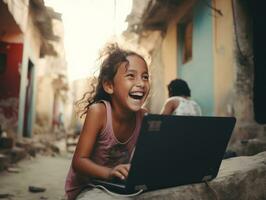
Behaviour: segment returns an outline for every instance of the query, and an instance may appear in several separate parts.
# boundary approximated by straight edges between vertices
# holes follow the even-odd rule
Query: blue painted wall
[[[208,0],[209,1],[198,1],[193,10],[193,32],[192,45],[193,43],[192,52],[192,60],[191,60],[184,64],[182,62],[182,42],[179,37],[178,50],[178,72],[177,76],[187,81],[190,87],[191,91],[192,99],[196,100],[200,105],[202,109],[204,115],[214,115],[214,83],[213,77],[214,73],[213,71],[214,65],[213,61],[212,34],[212,16],[211,9],[207,6],[206,2],[208,2],[210,6],[212,1]],[[179,36],[182,34],[180,28],[178,28]]]

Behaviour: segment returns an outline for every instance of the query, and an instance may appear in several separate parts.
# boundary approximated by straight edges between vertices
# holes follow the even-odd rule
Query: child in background
[[[143,57],[133,51],[123,50],[116,44],[109,44],[100,56],[103,60],[98,78],[98,82],[94,91],[90,93],[88,99],[86,99],[87,104],[84,109],[86,116],[82,131],[73,157],[71,166],[65,184],[65,191],[69,200],[75,199],[80,192],[85,188],[87,188],[92,178],[96,178],[108,180],[114,178],[126,179],[130,166],[130,157],[136,143],[139,133],[143,116],[145,111],[142,107],[146,99],[150,89],[149,80],[149,76],[147,64]]]
[[[188,116],[191,115],[196,116],[200,116],[201,114],[201,109],[199,105],[194,101],[190,99],[191,94],[190,89],[186,81],[185,81],[181,79],[174,79],[169,83],[168,88],[169,97],[166,101],[161,111],[161,114],[168,115],[184,115]]]

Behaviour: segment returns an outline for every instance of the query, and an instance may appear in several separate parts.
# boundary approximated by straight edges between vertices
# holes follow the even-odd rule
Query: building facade
[[[252,17],[260,1],[216,0],[192,0],[186,1],[180,0],[160,1],[142,1],[134,0],[131,14],[127,18],[129,24],[128,29],[124,34],[128,41],[132,41],[144,47],[150,54],[152,58],[151,68],[152,78],[152,95],[148,105],[151,112],[158,113],[167,97],[167,84],[173,79],[178,77],[187,81],[192,91],[192,97],[199,103],[205,116],[233,116],[237,117],[237,124],[231,142],[231,147],[241,154],[251,154],[259,151],[266,150],[266,135],[265,131],[266,115],[262,110],[266,111],[265,105],[261,103],[265,97],[263,90],[266,76],[262,61],[258,63],[258,53],[253,52],[259,48],[254,48],[254,35],[261,31],[259,18]],[[252,26],[254,21],[258,21],[258,26]],[[255,70],[259,69],[260,73]]]
[[[25,0],[17,1],[5,0],[0,2],[0,124],[2,129],[9,133],[13,133],[19,137],[31,137],[36,117],[36,99],[40,93],[37,91],[38,85],[38,75],[43,68],[50,68],[49,63],[41,67],[43,59],[47,60],[47,56],[52,57],[53,63],[55,58],[64,60],[64,57],[58,57],[58,51],[53,43],[60,41],[60,37],[54,34],[54,19],[60,20],[60,15],[51,9],[46,7],[43,1],[35,0]],[[62,62],[61,66],[57,66],[57,68],[65,67],[66,63]],[[59,76],[55,75],[54,81]],[[41,101],[48,101],[46,98]],[[65,71],[62,75],[65,76]],[[49,110],[50,107],[45,108]],[[54,90],[53,86],[51,89]]]

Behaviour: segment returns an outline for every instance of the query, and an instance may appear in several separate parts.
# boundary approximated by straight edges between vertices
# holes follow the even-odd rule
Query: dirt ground
[[[14,166],[20,171],[18,172],[9,172],[5,171],[0,173],[0,199],[9,200],[64,200],[64,183],[65,179],[70,163],[72,156],[71,154],[63,154],[65,155],[53,156],[38,156],[34,158],[28,159],[21,161]],[[29,191],[29,186],[41,187],[47,189],[43,192],[37,193],[33,193]]]

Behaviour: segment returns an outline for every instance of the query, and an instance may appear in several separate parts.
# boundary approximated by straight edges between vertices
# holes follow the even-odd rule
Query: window
[[[179,26],[180,40],[182,60],[183,65],[184,64],[191,60],[192,60],[192,51],[193,43],[192,45],[193,31],[193,26],[192,17],[186,17],[186,19],[182,21],[182,22]]]

